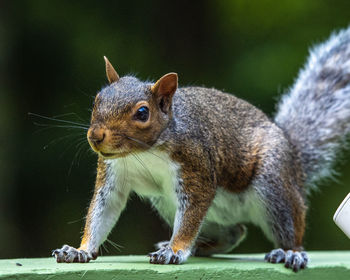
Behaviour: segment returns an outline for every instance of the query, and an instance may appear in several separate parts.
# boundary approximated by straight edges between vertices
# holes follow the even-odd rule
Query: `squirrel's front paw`
[[[291,250],[285,251],[284,250],[280,248],[281,249],[275,249],[273,250],[265,256],[265,260],[271,263],[285,263],[285,268],[290,268],[295,272],[299,271],[300,269],[304,269],[307,265],[308,261],[308,257],[306,252],[304,251],[300,252]]]
[[[189,254],[185,254],[182,250],[178,250],[175,254],[174,252],[170,246],[162,246],[158,251],[148,254],[150,258],[150,263],[157,264],[180,264],[184,262],[187,258]]]
[[[57,249],[52,251],[52,256],[56,258],[57,263],[63,263],[61,262],[69,263],[76,262],[83,263],[87,263],[91,260],[95,260],[97,258],[97,254],[95,253],[90,253],[83,250],[79,250],[67,245],[64,245],[61,249]]]

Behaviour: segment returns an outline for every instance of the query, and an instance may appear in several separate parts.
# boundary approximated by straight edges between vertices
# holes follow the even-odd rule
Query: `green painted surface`
[[[296,274],[289,270],[284,268],[282,264],[271,264],[263,262],[263,254],[229,255],[220,255],[210,258],[190,258],[187,263],[180,265],[149,265],[147,256],[130,256],[100,257],[95,261],[85,264],[57,264],[53,258],[0,260],[0,279],[41,279],[50,280],[63,279],[67,280],[74,279],[107,279],[111,280],[124,279],[184,279],[188,280],[193,279],[238,279],[242,280],[249,279],[274,279],[278,280],[289,279],[315,279],[319,280],[323,279],[350,280],[350,251],[340,251],[336,252],[310,252],[309,254],[311,261],[308,268]],[[19,267],[16,263],[23,264]]]

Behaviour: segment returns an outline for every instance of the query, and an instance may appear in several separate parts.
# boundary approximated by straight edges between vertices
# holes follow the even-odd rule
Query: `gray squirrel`
[[[276,248],[266,255],[265,260],[272,263],[283,263],[294,271],[305,268],[309,258],[302,247],[307,207],[307,195],[320,179],[330,176],[336,154],[344,146],[350,127],[350,28],[331,36],[326,42],[313,49],[305,66],[300,72],[294,84],[282,98],[274,120],[270,120],[264,113],[252,105],[234,96],[212,88],[194,87],[178,87],[178,77],[176,73],[166,74],[155,83],[143,82],[132,76],[120,77],[106,57],[106,73],[110,84],[97,93],[87,137],[92,149],[99,155],[95,190],[87,215],[83,238],[78,249],[66,245],[52,252],[58,262],[88,262],[97,257],[99,247],[105,240],[118,219],[127,202],[130,193],[134,192],[143,197],[147,197],[160,215],[173,229],[171,240],[157,243],[157,251],[149,254],[150,262],[156,264],[181,264],[192,254],[202,256],[229,252],[244,239],[246,232],[245,222],[258,225]]]

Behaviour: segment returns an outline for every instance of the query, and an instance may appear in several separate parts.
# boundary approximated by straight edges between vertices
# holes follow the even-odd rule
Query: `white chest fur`
[[[124,184],[141,196],[151,197],[156,196],[171,196],[176,193],[174,191],[177,181],[179,168],[178,164],[170,159],[169,155],[165,152],[154,150],[132,154],[126,157],[112,160],[114,167],[119,178],[119,184]]]
[[[168,154],[165,152],[154,150],[144,152],[130,155],[124,158],[110,160],[117,174],[118,180],[117,185],[121,185],[126,188],[137,193],[139,196],[149,198],[153,205],[164,219],[171,225],[173,222],[177,205],[177,201],[175,191],[178,182],[179,168],[180,170],[179,164],[171,160]]]

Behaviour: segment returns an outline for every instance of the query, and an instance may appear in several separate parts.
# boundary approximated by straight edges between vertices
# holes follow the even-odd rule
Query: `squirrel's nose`
[[[92,129],[94,130],[89,130],[88,134],[88,138],[89,142],[95,146],[96,147],[100,144],[102,143],[105,138],[106,135],[104,130],[102,129]]]

